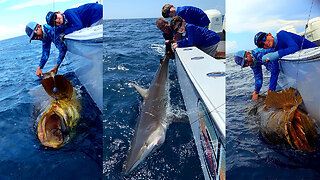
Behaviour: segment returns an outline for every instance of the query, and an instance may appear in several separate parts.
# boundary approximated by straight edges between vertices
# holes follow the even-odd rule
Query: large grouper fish
[[[302,98],[298,91],[293,88],[289,88],[278,92],[273,91],[266,96],[260,96],[255,105],[254,104],[255,109],[251,109],[250,114],[254,114],[260,117],[259,127],[262,134],[265,139],[269,142],[275,144],[285,144],[289,145],[295,149],[304,151],[311,152],[315,150],[317,134],[315,128],[315,126],[313,122],[305,112],[298,107],[302,102]]]
[[[42,108],[39,115],[36,120],[37,124],[37,134],[40,141],[44,146],[55,148],[60,148],[66,144],[75,134],[73,130],[81,116],[80,117],[81,104],[79,98],[77,98],[75,90],[69,80],[68,80],[62,75],[56,75],[53,73],[49,73],[44,76],[41,82],[42,85],[47,94],[51,97],[50,101]]]

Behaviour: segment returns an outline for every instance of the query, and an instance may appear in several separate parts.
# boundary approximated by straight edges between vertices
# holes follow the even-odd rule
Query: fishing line
[[[314,0],[312,0],[311,6],[310,9],[308,16],[307,22],[305,26],[305,31],[303,36],[304,38],[302,39],[301,48],[300,46],[300,51],[298,59],[300,59],[301,54],[301,52],[305,38],[307,38],[306,33],[308,26],[309,22],[312,9],[313,3]],[[296,92],[298,88],[297,80],[298,82],[299,68],[300,60],[299,60],[297,64],[296,80],[295,85],[296,83]]]

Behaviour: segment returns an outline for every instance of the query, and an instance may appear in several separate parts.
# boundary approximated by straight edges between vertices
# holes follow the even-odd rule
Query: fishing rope
[[[310,9],[308,16],[307,22],[305,26],[305,29],[302,41],[301,45],[298,59],[300,59],[301,54],[301,51],[303,47],[303,44],[306,37],[307,39],[306,33],[308,26],[308,24],[309,22],[312,9],[313,3],[314,0],[312,0],[311,6]],[[295,81],[296,87],[296,92],[298,88],[298,86],[297,81],[298,83],[299,68],[300,60],[299,60],[297,64],[296,79],[296,83]]]

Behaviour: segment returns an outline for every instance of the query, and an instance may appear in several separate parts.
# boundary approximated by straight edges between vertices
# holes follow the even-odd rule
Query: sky
[[[161,12],[163,5],[167,4],[171,4],[176,7],[183,6],[194,6],[199,8],[203,10],[213,9],[217,9],[223,14],[225,14],[225,0],[173,0],[169,1],[163,0],[104,0],[104,19],[120,19],[143,18],[155,18],[162,17]]]
[[[280,28],[289,25],[294,25],[298,33],[303,32],[307,20],[308,20],[310,9],[312,4],[312,0],[240,0],[227,0],[226,5],[226,14],[227,48],[226,46],[227,53],[232,53],[241,50],[248,50],[255,49],[254,41],[254,37],[257,32],[262,31],[269,32],[274,35]],[[313,4],[310,15],[310,19],[317,17],[320,17],[320,0],[313,0]]]
[[[59,11],[63,12],[67,9],[77,5],[82,4],[89,2],[96,2],[93,0],[0,0],[0,15],[1,19],[0,24],[0,40],[6,39],[22,35],[25,35],[25,27],[30,21],[34,21],[40,24],[46,24],[45,18],[46,14],[50,11]]]

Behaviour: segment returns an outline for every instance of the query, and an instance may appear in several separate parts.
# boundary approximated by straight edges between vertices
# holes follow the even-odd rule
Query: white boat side
[[[65,36],[66,40],[65,41],[68,51],[73,54],[79,55],[77,58],[77,62],[74,62],[74,69],[75,73],[83,86],[85,87],[89,94],[102,113],[103,105],[103,78],[102,80],[103,72],[102,54],[103,50],[103,24],[82,29],[74,32]]]
[[[214,118],[220,130],[225,138],[225,74],[225,64],[221,60],[217,60],[203,52],[195,47],[188,47],[186,48],[177,48],[177,54],[191,82],[194,86],[202,99],[206,105],[211,114]],[[216,73],[217,77],[211,77],[207,75],[210,73]]]
[[[176,63],[178,78],[190,123],[203,171],[205,179],[224,179],[225,175],[225,138],[226,134],[225,129],[225,99],[225,65],[221,60],[217,60],[195,47],[189,47],[185,48],[176,48]],[[203,109],[208,113],[203,116],[202,114]],[[204,121],[204,116],[210,119],[209,121]],[[214,123],[207,126],[207,123]],[[211,73],[214,77],[209,77]]]
[[[282,57],[279,61],[280,69],[280,73],[278,83],[283,88],[293,87],[297,89],[300,93],[302,97],[304,103],[305,109],[313,120],[314,120],[319,128],[320,122],[320,97],[319,95],[320,83],[319,79],[320,75],[320,47],[316,47],[314,48],[304,49],[292,54]]]

